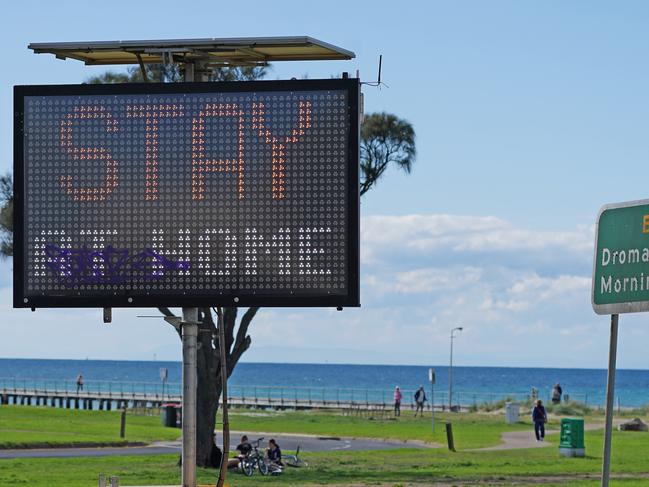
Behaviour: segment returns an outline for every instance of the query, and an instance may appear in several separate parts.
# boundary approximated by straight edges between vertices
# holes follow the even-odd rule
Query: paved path
[[[468,451],[483,451],[506,450],[516,449],[539,448],[548,447],[552,444],[545,441],[537,442],[533,431],[517,431],[513,432],[506,432],[501,435],[501,444],[489,447],[471,450]],[[546,430],[546,435],[551,434],[558,433],[558,430]]]
[[[294,434],[296,435],[264,433],[246,433],[252,441],[260,437],[266,438],[261,444],[265,449],[268,439],[274,438],[283,450],[296,450],[298,444],[302,452],[313,452],[347,450],[351,451],[370,450],[382,450],[402,448],[433,448],[441,446],[434,444],[425,444],[421,442],[406,442],[395,440],[386,440],[346,438],[305,435]],[[148,446],[140,447],[73,448],[30,449],[0,450],[0,459],[19,458],[50,458],[95,457],[137,455],[151,455],[175,453],[181,453],[181,441],[170,441],[168,442],[156,442]],[[232,444],[230,448],[233,451],[243,433],[234,431],[231,437]]]
[[[483,451],[506,450],[516,449],[541,448],[552,446],[550,442],[542,441],[540,442],[536,441],[532,427],[531,426],[529,431],[524,431],[506,432],[501,435],[501,442],[499,445],[466,451]],[[584,429],[588,431],[604,429],[604,423],[586,423]],[[626,419],[614,419],[613,424],[614,429]],[[546,430],[546,435],[559,433],[559,430]]]

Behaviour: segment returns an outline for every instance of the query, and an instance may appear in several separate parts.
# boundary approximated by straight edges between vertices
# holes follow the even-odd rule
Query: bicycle
[[[282,460],[285,465],[298,468],[303,467],[308,467],[308,463],[299,457],[300,446],[299,444],[294,455],[288,454],[283,456]]]
[[[269,468],[266,462],[263,454],[259,450],[260,442],[264,439],[263,437],[251,443],[252,450],[248,455],[241,460],[241,465],[243,472],[246,476],[252,476],[256,467],[259,470],[260,474],[264,476],[269,474]]]

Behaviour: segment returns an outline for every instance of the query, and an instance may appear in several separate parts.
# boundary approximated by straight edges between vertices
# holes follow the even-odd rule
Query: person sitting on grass
[[[271,466],[283,466],[282,459],[281,449],[280,448],[274,439],[270,439],[268,443],[268,447],[266,451],[266,456]]]
[[[236,450],[238,453],[236,458],[233,458],[228,461],[228,468],[235,468],[240,466],[243,459],[249,455],[252,450],[252,446],[251,446],[247,436],[243,435],[241,438],[241,441],[239,445],[237,445]]]
[[[532,411],[532,419],[534,423],[535,435],[537,441],[543,441],[545,434],[545,426],[544,426],[547,421],[547,414],[541,400],[536,400],[535,405]]]

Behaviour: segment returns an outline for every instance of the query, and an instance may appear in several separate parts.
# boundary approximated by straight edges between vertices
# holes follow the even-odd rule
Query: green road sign
[[[649,199],[608,205],[602,208],[598,216],[593,271],[592,294],[592,302],[595,312],[599,314],[614,314],[645,311],[649,311]]]

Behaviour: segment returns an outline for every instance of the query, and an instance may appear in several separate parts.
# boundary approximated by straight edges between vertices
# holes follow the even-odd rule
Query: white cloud
[[[364,284],[370,286],[378,292],[383,293],[395,291],[402,294],[424,294],[436,291],[446,291],[457,290],[479,281],[482,273],[481,269],[473,267],[455,268],[448,269],[436,267],[429,267],[402,272],[398,272],[386,278],[380,278],[375,275],[369,275],[363,279]]]
[[[516,228],[502,219],[490,216],[439,215],[407,215],[403,216],[371,216],[363,218],[362,225],[363,257],[373,258],[380,249],[395,247],[403,251],[410,250],[424,252],[443,248],[453,252],[470,251],[514,251],[537,250],[552,248],[560,248],[568,252],[589,252],[593,245],[593,228],[581,226],[572,231],[538,231]]]
[[[363,221],[362,245],[364,257],[362,264],[361,308],[336,311],[328,309],[261,309],[249,330],[254,343],[244,360],[305,361],[356,363],[444,363],[448,358],[448,332],[453,326],[465,327],[457,343],[458,364],[599,366],[600,350],[606,350],[608,320],[594,315],[589,302],[592,228],[580,227],[571,231],[545,232],[518,228],[501,219],[488,216],[410,215],[366,217]],[[150,359],[155,352],[159,358],[180,358],[180,343],[174,331],[160,320],[136,320],[136,314],[158,314],[152,310],[116,310],[112,326],[102,326],[100,310],[11,310],[10,281],[0,282],[0,356],[82,358],[88,357]],[[649,339],[649,328],[635,329],[634,343]],[[0,265],[0,271],[9,272],[10,261]]]
[[[557,277],[541,277],[535,274],[524,277],[515,282],[509,290],[511,294],[519,296],[524,295],[533,295],[538,300],[545,300],[559,296],[565,296],[569,293],[582,293],[590,290],[591,284],[591,277],[581,276],[561,275]]]

